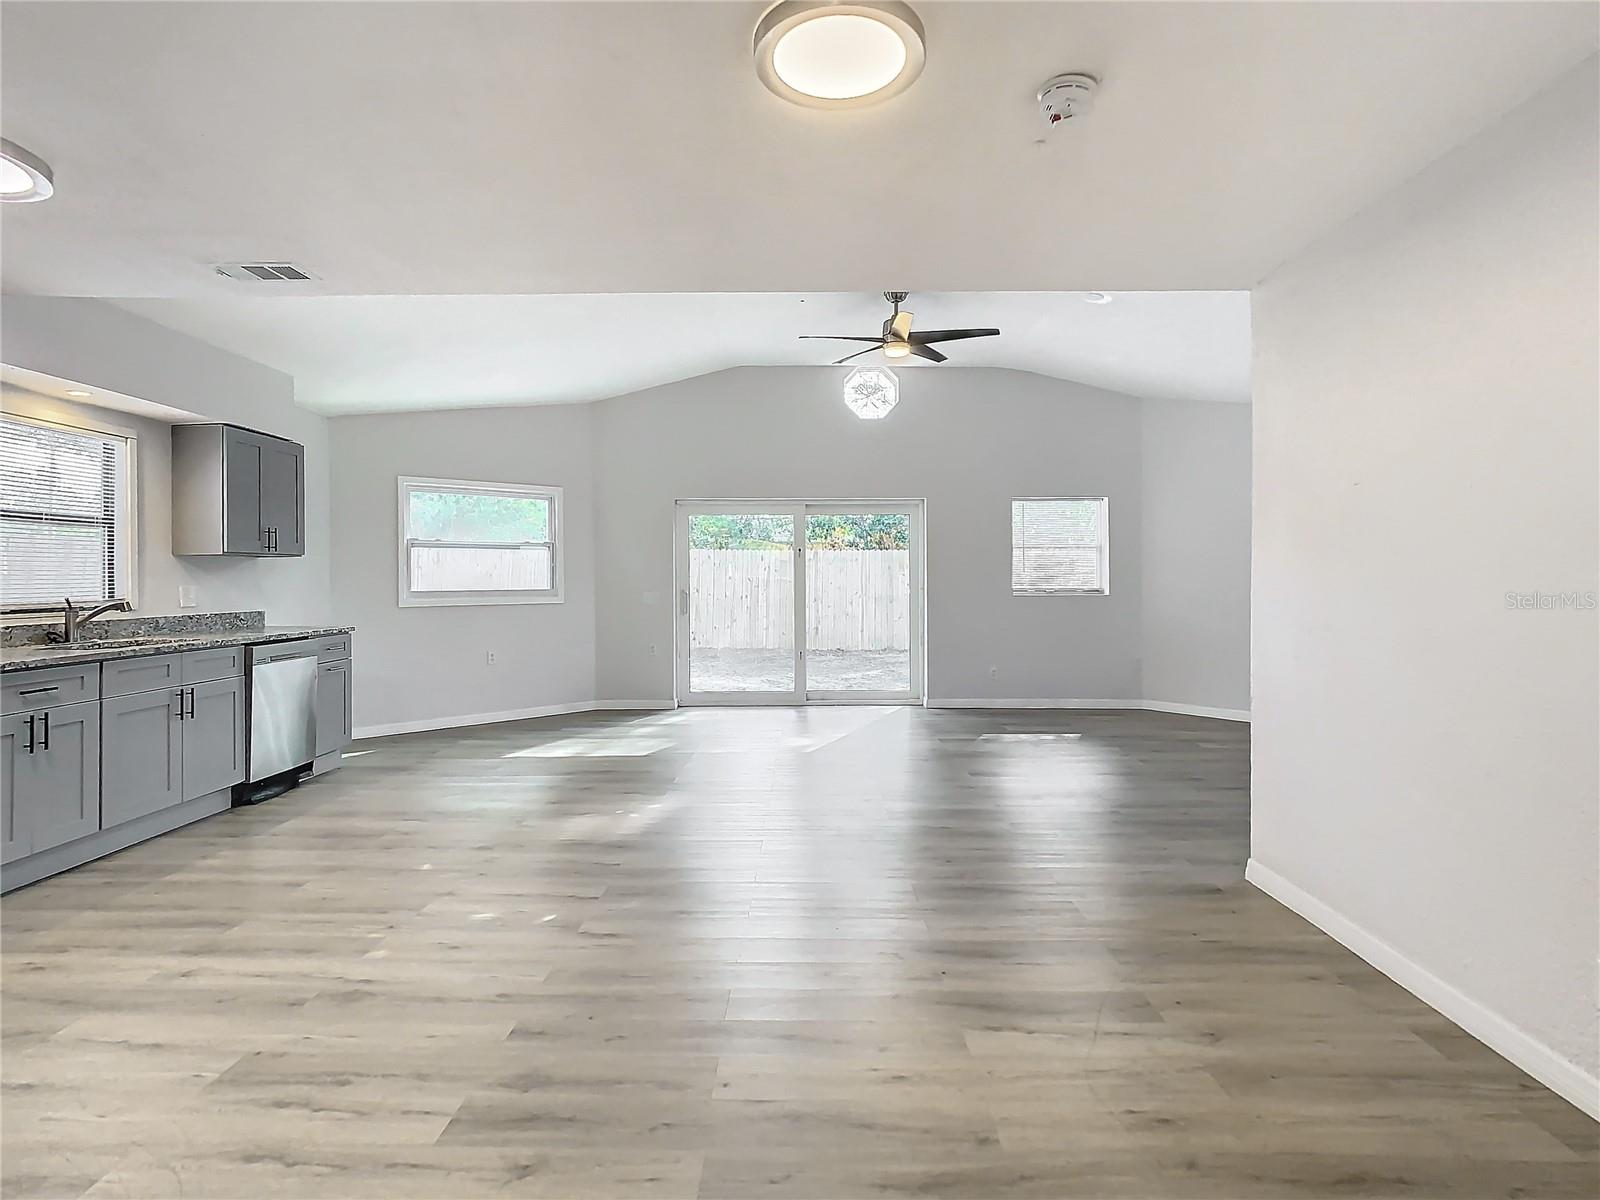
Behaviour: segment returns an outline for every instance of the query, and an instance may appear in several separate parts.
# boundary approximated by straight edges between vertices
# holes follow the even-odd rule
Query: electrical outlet
[[[657,656],[657,646],[654,642],[649,645],[649,656],[653,658]]]
[[[989,673],[990,673],[991,678],[997,678],[998,674],[998,668],[995,666],[991,666]]]
[[[180,608],[193,608],[197,605],[196,588],[192,585],[180,585],[178,589],[178,604]]]
[[[496,664],[497,660],[497,651],[491,649],[491,650],[486,651],[486,664],[492,666]]]

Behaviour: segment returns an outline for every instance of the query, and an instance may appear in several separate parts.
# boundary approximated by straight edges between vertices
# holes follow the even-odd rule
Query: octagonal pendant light
[[[887,415],[898,402],[898,380],[894,373],[887,368],[876,366],[864,366],[853,369],[844,381],[843,398],[848,407],[861,419],[879,419]]]
[[[897,0],[865,0],[853,3],[835,3],[824,0],[783,0],[767,10],[755,29],[754,48],[757,71],[765,85],[776,94],[798,105],[825,108],[857,107],[882,101],[906,89],[920,75],[925,59],[923,26],[913,9]]]
[[[25,203],[45,200],[53,194],[53,176],[48,164],[24,148],[6,139],[0,138],[0,203]]]

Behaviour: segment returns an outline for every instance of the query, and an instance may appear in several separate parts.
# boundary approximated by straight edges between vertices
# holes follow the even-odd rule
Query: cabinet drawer
[[[108,698],[173,687],[183,681],[182,670],[183,653],[113,660],[102,663],[101,696]]]
[[[183,652],[181,673],[183,683],[198,683],[240,676],[245,673],[245,651],[243,647],[224,647]]]
[[[351,659],[351,634],[342,634],[316,639],[319,663]]]
[[[7,673],[0,684],[0,706],[7,712],[40,709],[97,698],[100,693],[100,664],[85,664]]]

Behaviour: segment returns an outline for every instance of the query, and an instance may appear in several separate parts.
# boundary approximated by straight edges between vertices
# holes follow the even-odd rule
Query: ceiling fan
[[[937,343],[999,335],[999,328],[979,328],[936,330],[917,332],[912,331],[913,314],[900,308],[909,293],[902,291],[884,292],[885,299],[891,303],[893,310],[890,317],[884,321],[880,335],[871,337],[838,335],[799,335],[804,339],[837,340],[872,343],[867,348],[835,361],[837,365],[880,349],[887,358],[919,357],[937,363],[945,362],[948,356],[933,348],[932,343]]]

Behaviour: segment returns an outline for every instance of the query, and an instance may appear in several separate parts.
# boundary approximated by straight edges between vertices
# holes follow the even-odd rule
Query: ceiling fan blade
[[[869,354],[881,348],[881,344],[871,346],[864,350],[853,353],[835,361],[833,365],[839,365],[849,361],[862,355]]]
[[[910,333],[914,314],[903,310],[896,313],[891,323],[891,331],[897,340],[905,341]]]
[[[882,337],[862,337],[843,335],[798,335],[801,340],[842,340],[856,342],[869,342],[882,344]]]
[[[929,346],[913,343],[910,347],[910,353],[915,356],[935,362],[946,362],[947,356]]]
[[[972,328],[968,329],[935,330],[912,333],[907,340],[914,344],[926,344],[998,335],[1001,331],[996,328]]]

